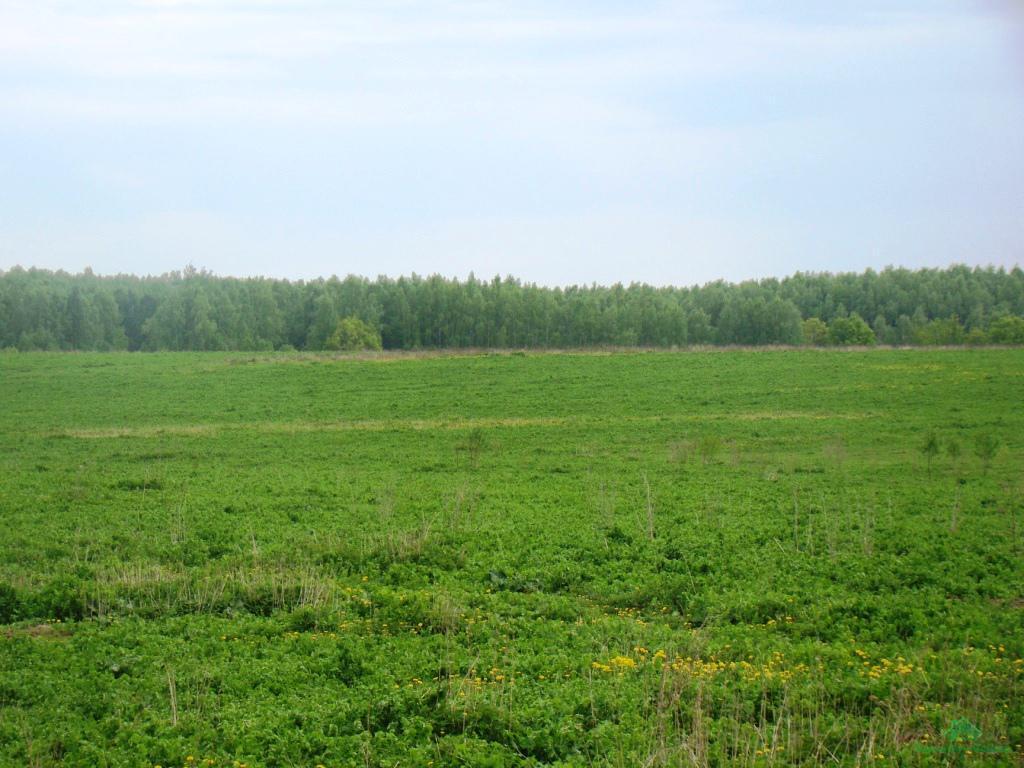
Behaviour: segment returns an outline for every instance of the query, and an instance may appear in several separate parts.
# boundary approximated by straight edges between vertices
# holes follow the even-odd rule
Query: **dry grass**
[[[793,411],[751,411],[714,414],[676,414],[672,415],[600,417],[583,416],[492,417],[416,419],[376,419],[345,421],[223,422],[205,424],[120,427],[74,428],[47,432],[45,436],[81,439],[153,438],[163,436],[200,437],[235,432],[274,434],[293,434],[354,431],[382,432],[397,430],[432,431],[454,431],[478,429],[555,428],[585,427],[594,425],[619,426],[643,424],[661,424],[667,422],[687,423],[805,420],[861,420],[873,418],[871,413],[836,413]],[[676,450],[682,452],[690,446],[680,443]]]

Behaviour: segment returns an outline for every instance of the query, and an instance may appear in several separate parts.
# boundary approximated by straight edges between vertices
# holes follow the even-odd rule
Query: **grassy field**
[[[787,351],[385,357],[363,360],[280,354],[0,354],[0,766],[341,766],[1008,765],[1024,757],[1024,352],[1012,350],[835,352]]]

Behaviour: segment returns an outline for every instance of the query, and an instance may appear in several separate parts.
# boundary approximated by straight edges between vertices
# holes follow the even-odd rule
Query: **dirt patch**
[[[807,420],[854,420],[872,418],[869,413],[823,413],[780,411],[763,412],[697,413],[666,415],[625,416],[596,418],[584,416],[510,417],[478,417],[459,419],[387,419],[327,422],[311,421],[277,422],[217,423],[198,425],[180,425],[79,429],[64,430],[58,434],[62,437],[84,439],[145,438],[164,435],[181,436],[207,436],[229,431],[251,431],[263,433],[296,433],[342,431],[437,430],[456,430],[480,428],[558,427],[673,422]]]
[[[12,639],[20,637],[25,637],[60,640],[69,637],[71,633],[67,626],[61,624],[45,623],[30,626],[17,628],[9,628],[4,632],[5,638]]]

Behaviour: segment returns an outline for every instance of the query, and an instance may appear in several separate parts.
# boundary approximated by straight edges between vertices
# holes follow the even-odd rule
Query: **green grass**
[[[689,353],[486,355],[338,359],[314,355],[170,354],[0,354],[0,757],[3,766],[479,766],[858,765],[1013,764],[1024,741],[1024,352],[1012,350],[827,352],[790,350]],[[961,717],[982,731],[960,745],[943,735]],[[942,451],[929,459],[921,449],[934,430]],[[975,448],[995,438],[999,447],[989,462]]]

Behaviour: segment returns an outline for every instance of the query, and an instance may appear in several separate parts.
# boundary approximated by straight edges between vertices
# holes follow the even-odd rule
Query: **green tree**
[[[945,452],[951,461],[954,474],[959,474],[959,461],[961,454],[961,445],[953,436],[945,443]]]
[[[330,350],[352,351],[365,350],[380,350],[382,346],[380,333],[357,317],[348,317],[339,320],[335,328],[326,341],[324,348]]]
[[[982,346],[989,343],[989,338],[984,329],[977,327],[970,329],[965,338],[965,343],[970,346]]]
[[[981,433],[975,437],[975,455],[981,460],[985,472],[987,472],[990,466],[1001,446],[999,439],[990,433]]]
[[[330,294],[325,290],[314,300],[312,321],[306,334],[305,347],[312,350],[325,349],[329,337],[337,327],[338,319],[334,301]]]
[[[921,453],[925,456],[929,475],[931,474],[931,461],[940,453],[940,445],[938,437],[933,430],[927,433],[921,447]]]
[[[1024,318],[1010,315],[1004,315],[992,321],[987,332],[989,339],[993,344],[1024,344]]]
[[[101,334],[92,304],[88,295],[84,294],[80,287],[76,284],[72,288],[67,300],[66,313],[66,343],[72,349],[94,349]]]
[[[829,326],[829,340],[832,344],[841,345],[855,345],[860,346],[873,345],[876,341],[875,336],[871,328],[856,312],[846,317],[838,317],[832,320]]]
[[[872,327],[877,342],[887,344],[891,343],[892,339],[893,333],[887,322],[884,314],[878,313],[875,318]]]
[[[699,308],[691,312],[687,316],[687,335],[689,343],[694,344],[706,344],[710,342],[712,338],[712,329],[710,317],[707,312]]]
[[[948,318],[931,320],[917,330],[917,343],[924,345],[959,345],[964,343],[966,334],[956,315]]]
[[[829,341],[829,330],[827,325],[820,319],[816,317],[811,317],[803,321],[802,326],[802,330],[803,340],[805,344],[813,346],[825,346]]]
[[[156,277],[77,275],[16,267],[0,273],[0,345],[29,349],[215,349],[324,348],[340,317],[357,317],[381,331],[385,348],[499,346],[564,347],[610,344],[665,346],[684,344],[872,343],[857,318],[873,318],[874,338],[882,344],[986,344],[988,328],[993,343],[1024,344],[1024,269],[960,268],[868,271],[861,274],[807,274],[735,284],[719,281],[701,286],[657,288],[643,284],[549,288],[526,284],[510,277],[481,281],[474,276],[462,281],[436,276],[368,279],[354,276],[304,282],[277,280],[219,278],[191,267]]]

